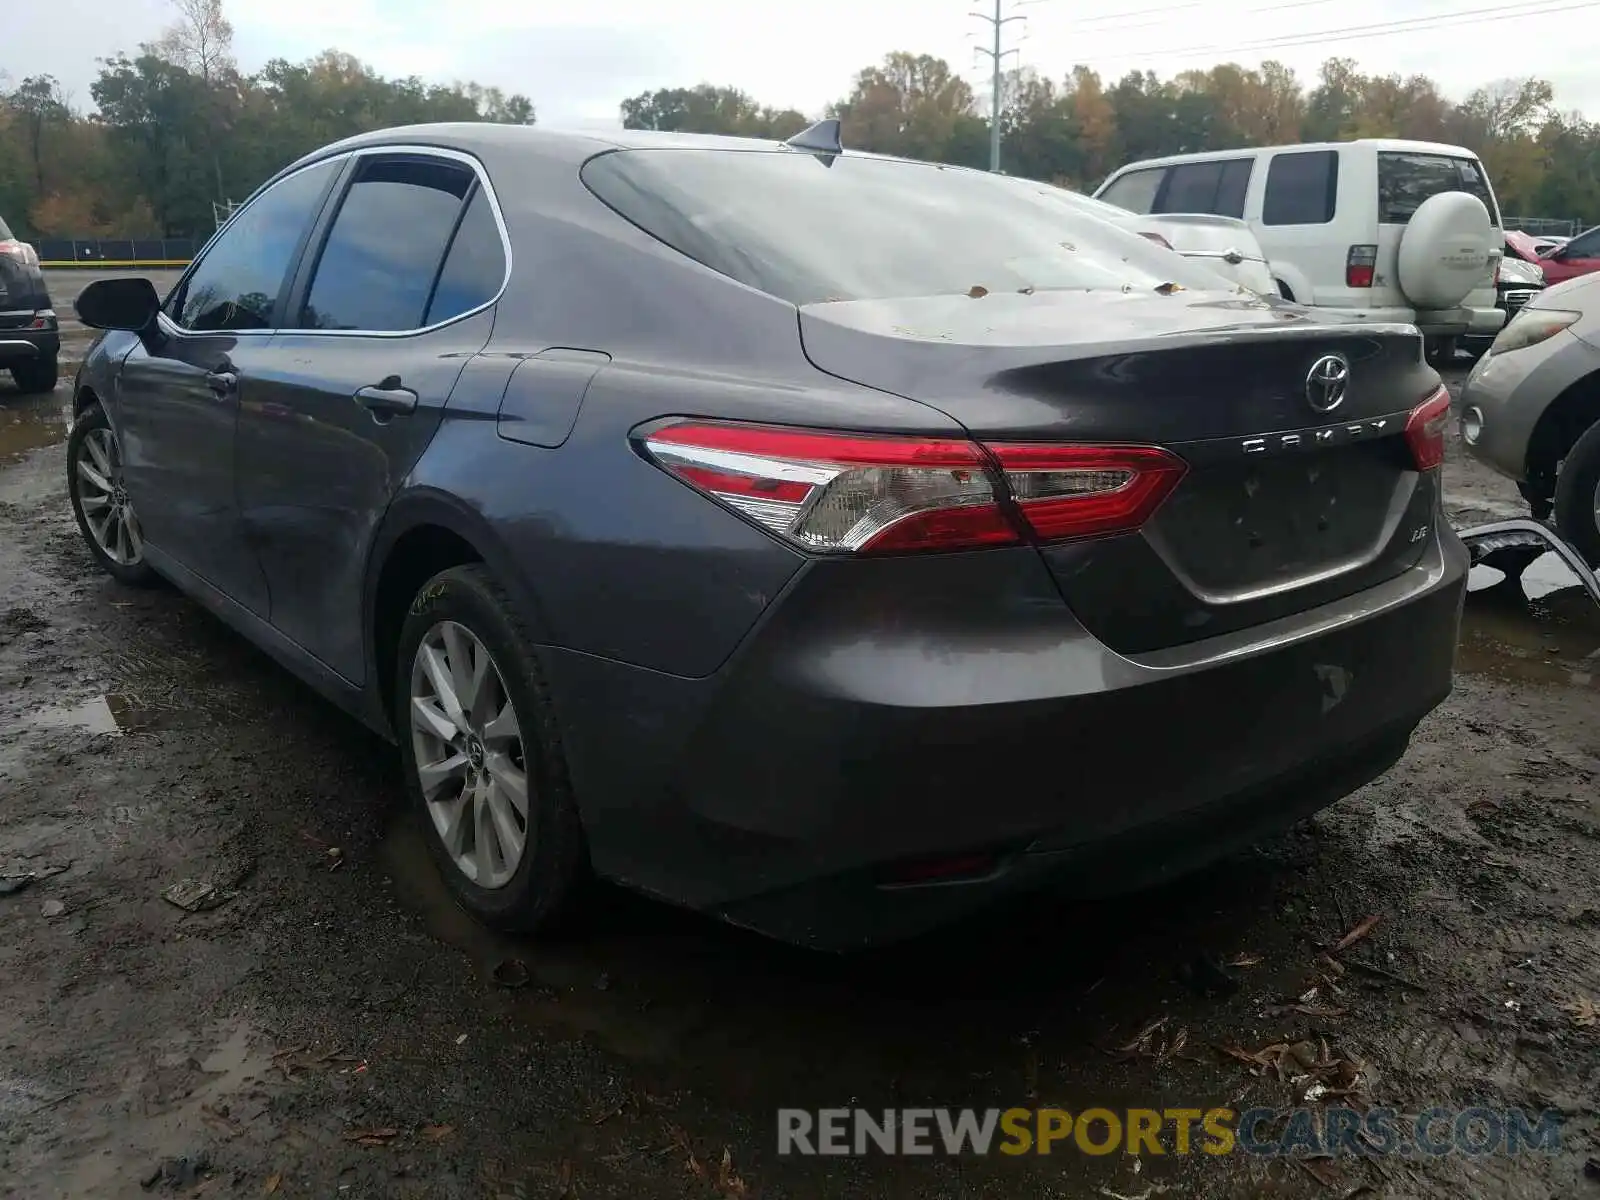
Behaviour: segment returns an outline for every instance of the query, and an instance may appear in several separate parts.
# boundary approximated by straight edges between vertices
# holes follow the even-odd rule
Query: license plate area
[[[1378,547],[1404,475],[1393,448],[1384,441],[1255,461],[1212,465],[1193,471],[1159,512],[1149,531],[1165,553],[1202,592],[1229,593],[1277,585],[1366,560]]]

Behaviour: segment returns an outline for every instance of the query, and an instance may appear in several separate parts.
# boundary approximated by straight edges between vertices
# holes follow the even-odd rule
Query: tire
[[[52,356],[47,359],[31,361],[14,365],[11,370],[17,389],[26,394],[44,394],[53,392],[57,385],[59,377],[59,361],[57,356]]]
[[[97,403],[84,410],[74,421],[67,445],[67,477],[69,501],[80,532],[93,558],[101,569],[123,584],[139,587],[155,586],[160,578],[144,559],[142,537],[138,530],[137,516],[123,494],[123,509],[134,530],[134,537],[127,544],[137,552],[126,558],[113,557],[91,523],[90,515],[98,516],[100,509],[95,503],[97,496],[93,484],[86,479],[79,464],[85,464],[104,479],[103,472],[93,452],[95,448],[103,449],[106,439],[117,449],[112,482],[118,490],[121,486],[120,445],[103,409]],[[108,538],[109,543],[115,548],[115,538]]]
[[[550,697],[533,639],[506,592],[484,566],[454,567],[433,577],[417,592],[401,629],[395,672],[394,717],[409,798],[439,871],[459,904],[485,925],[511,932],[553,931],[573,913],[588,876],[588,855]],[[439,733],[443,726],[416,719],[413,700],[420,692],[438,715],[450,711],[420,655],[425,643],[435,655],[468,646],[473,656],[486,650],[491,663],[479,688],[493,694],[455,728],[454,742],[446,743]],[[470,848],[463,827],[453,846],[445,840],[453,813],[499,812],[515,826],[517,814],[492,801],[490,791],[467,795],[473,775],[486,790],[492,782],[502,800],[511,794],[499,781],[513,777],[519,760],[525,787],[525,810],[521,815],[522,850],[512,870],[506,837],[481,833],[483,826],[474,821]],[[465,758],[460,787],[452,777],[429,797],[418,768],[420,752],[429,763]],[[491,733],[502,721],[484,719],[493,711],[504,712],[499,700],[508,700],[520,733],[514,745]]]
[[[1554,516],[1557,532],[1573,546],[1591,566],[1600,566],[1600,520],[1596,514],[1597,492],[1600,488],[1600,422],[1589,428],[1568,451],[1558,473],[1554,501]]]

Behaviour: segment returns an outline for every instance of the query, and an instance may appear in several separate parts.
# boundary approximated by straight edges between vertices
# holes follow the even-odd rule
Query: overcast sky
[[[967,13],[991,0],[591,0],[224,0],[236,30],[236,54],[247,71],[278,55],[299,60],[331,46],[353,53],[387,75],[415,74],[434,81],[474,80],[531,96],[543,124],[566,127],[613,126],[621,99],[645,90],[705,82],[738,86],[765,102],[814,114],[847,91],[854,72],[896,49],[937,54],[982,89],[988,69],[974,47],[988,28]],[[1057,78],[1081,61],[1114,78],[1133,68],[1170,73],[1230,60],[1251,64],[1275,56],[1310,81],[1323,57],[1353,56],[1367,72],[1429,73],[1454,99],[1491,80],[1536,73],[1555,83],[1557,105],[1600,117],[1600,0],[1120,0],[1005,0],[1006,12],[1028,17],[1006,26],[1007,44],[1021,52],[1008,58]],[[52,0],[48,3],[6,3],[0,38],[0,69],[14,82],[30,74],[53,73],[85,108],[98,57],[136,49],[172,19],[168,0]],[[1377,25],[1372,36],[1339,38]]]

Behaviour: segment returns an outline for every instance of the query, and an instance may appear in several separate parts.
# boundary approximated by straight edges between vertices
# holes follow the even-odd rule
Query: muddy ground
[[[0,382],[0,876],[35,875],[30,887],[0,899],[0,1195],[24,1197],[220,1196],[417,1197],[1417,1197],[1593,1195],[1600,1026],[1587,1003],[1600,1000],[1600,827],[1597,816],[1600,615],[1559,572],[1535,566],[1531,602],[1485,589],[1470,596],[1456,689],[1388,776],[1277,841],[1163,892],[1097,906],[1031,905],[908,947],[848,961],[805,955],[629,895],[609,894],[588,927],[557,945],[501,941],[447,903],[412,824],[399,810],[395,760],[384,747],[173,591],[130,592],[92,570],[63,500],[63,389],[45,402],[20,397]],[[1064,1107],[1290,1106],[1303,1086],[1220,1051],[1325,1040],[1328,1058],[1359,1064],[1355,1099],[1413,1112],[1435,1105],[1557,1108],[1566,1120],[1560,1153],[1517,1157],[1311,1161],[1081,1155],[974,1159],[802,1159],[775,1154],[776,1107],[1059,1104]],[[1513,490],[1453,455],[1446,469],[1452,516],[1463,522],[1521,514]],[[1300,1013],[1273,1007],[1312,986],[1319,949],[1371,916],[1382,918]],[[1200,994],[1188,968],[1199,954],[1236,965],[1232,994]],[[212,884],[221,906],[188,914],[161,897],[183,879]],[[515,958],[528,966],[527,987],[498,987],[495,967]],[[1113,1053],[1164,1018],[1139,1049]]]

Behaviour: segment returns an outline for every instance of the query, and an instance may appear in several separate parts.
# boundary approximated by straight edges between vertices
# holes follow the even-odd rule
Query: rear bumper
[[[1497,307],[1474,308],[1467,307],[1445,310],[1417,310],[1403,307],[1337,308],[1329,309],[1341,315],[1366,322],[1413,324],[1426,336],[1494,336],[1502,327],[1506,318],[1505,312]]]
[[[1467,567],[1466,550],[1443,529],[1415,568],[1369,591],[1260,627],[1134,658],[1113,653],[1076,623],[1032,550],[813,565],[805,569],[734,658],[709,680],[677,680],[581,656],[555,654],[551,671],[595,862],[601,873],[783,939],[836,950],[912,936],[1009,894],[1060,882],[1101,890],[1140,886],[1201,863],[1328,804],[1383,771],[1402,753],[1413,726],[1448,695]],[[905,863],[975,856],[977,877],[906,886]]]
[[[58,330],[24,330],[0,329],[0,368],[18,363],[58,357],[60,346],[60,339]]]

